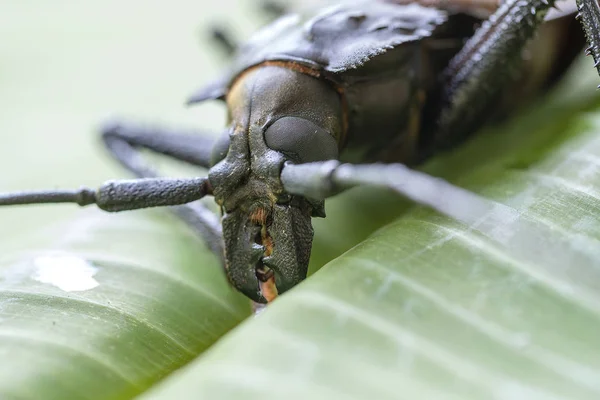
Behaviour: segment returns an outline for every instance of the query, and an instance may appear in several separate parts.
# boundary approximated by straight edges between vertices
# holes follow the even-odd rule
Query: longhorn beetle
[[[129,124],[115,123],[104,126],[101,136],[110,153],[138,179],[109,181],[96,190],[88,189],[9,193],[0,195],[0,205],[70,202],[83,206],[94,204],[108,212],[167,206],[202,236],[212,251],[221,255],[230,284],[257,303],[267,303],[306,278],[313,233],[310,217],[324,217],[324,199],[352,186],[370,184],[385,186],[454,216],[454,212],[438,204],[437,198],[462,190],[404,166],[417,164],[438,150],[457,143],[488,118],[502,96],[513,95],[520,85],[511,74],[522,58],[523,49],[542,23],[555,0],[508,0],[499,5],[489,0],[436,0],[383,2],[374,0],[337,5],[304,19],[297,15],[285,15],[265,28],[241,46],[228,46],[235,52],[231,68],[221,77],[194,94],[188,102],[192,104],[214,99],[223,101],[228,107],[228,125],[217,141],[168,131],[143,129]],[[139,147],[210,169],[207,177],[162,178],[140,157]],[[596,65],[600,62],[600,8],[595,0],[576,0],[580,16]],[[222,211],[220,220],[196,201],[211,194]],[[487,9],[492,15],[482,23],[480,17]],[[567,39],[566,48],[575,48],[577,42]]]

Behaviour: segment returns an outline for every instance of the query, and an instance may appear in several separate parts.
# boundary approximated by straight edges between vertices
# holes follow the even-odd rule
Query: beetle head
[[[261,291],[261,282],[274,280],[278,294],[287,291],[306,277],[312,244],[313,230],[311,224],[311,216],[324,216],[324,202],[286,193],[279,177],[285,161],[299,163],[337,158],[338,146],[336,138],[341,130],[341,119],[335,119],[336,115],[341,115],[340,101],[334,90],[325,83],[312,77],[280,67],[264,67],[248,72],[233,85],[227,97],[231,121],[230,128],[213,148],[213,165],[208,174],[216,202],[221,206],[226,268],[230,282],[239,290],[254,301],[263,303],[271,299]]]

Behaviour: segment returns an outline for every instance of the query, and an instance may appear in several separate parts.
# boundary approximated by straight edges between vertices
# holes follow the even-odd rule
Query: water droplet
[[[35,269],[32,278],[37,281],[55,286],[62,290],[69,292],[90,290],[100,285],[93,277],[99,270],[85,259],[73,255],[65,254],[50,254],[37,257],[33,261]]]

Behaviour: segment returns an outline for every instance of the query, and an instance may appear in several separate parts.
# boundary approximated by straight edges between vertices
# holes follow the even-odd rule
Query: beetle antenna
[[[81,206],[95,204],[96,200],[95,191],[88,188],[82,188],[78,190],[51,190],[31,191],[11,193],[0,194],[0,206],[15,205],[39,204],[58,203],[75,203]]]
[[[355,186],[370,185],[390,188],[400,194],[418,203],[429,206],[439,212],[464,223],[475,224],[483,216],[488,214],[496,207],[496,203],[445,181],[422,172],[411,169],[402,164],[368,164],[364,165],[342,164],[334,160],[329,161],[295,165],[287,163],[282,170],[281,179],[285,189],[289,193],[301,195],[317,200],[321,200]]]
[[[108,181],[96,190],[84,187],[76,190],[48,190],[20,192],[0,194],[0,206],[60,203],[73,203],[83,206],[95,204],[104,211],[113,212],[163,206],[175,206],[193,202],[213,192],[207,178],[202,178],[145,178],[141,179]]]

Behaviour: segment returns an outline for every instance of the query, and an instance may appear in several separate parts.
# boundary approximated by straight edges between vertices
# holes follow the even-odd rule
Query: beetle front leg
[[[497,10],[499,6],[503,3],[503,0],[385,0],[388,2],[404,5],[412,3],[416,3],[428,7],[432,7],[455,12],[462,12],[477,17],[483,18],[487,17]]]
[[[597,0],[577,0],[577,6],[579,12],[577,16],[580,20],[582,24],[589,44],[588,53],[592,55],[595,63],[594,65],[597,69],[600,76],[600,9]]]
[[[486,118],[486,114],[513,77],[514,70],[522,60],[522,50],[540,25],[549,9],[555,4],[555,0],[533,0],[529,1],[511,0],[503,4],[476,32],[467,42],[458,54],[453,58],[444,72],[444,88],[435,137],[436,147],[444,147],[457,141],[475,128]]]
[[[137,124],[125,123],[118,121],[111,121],[103,125],[101,129],[101,133],[104,143],[110,152],[114,153],[111,148],[112,144],[116,141],[122,141],[133,147],[138,147],[145,148],[157,153],[164,155],[198,166],[209,169],[211,153],[214,143],[214,139],[209,134],[200,132],[176,130],[145,126]]]
[[[493,14],[500,6],[510,0],[384,0],[387,2],[404,5],[412,3],[416,3],[423,6],[436,8],[446,10],[452,12],[458,12],[463,13],[480,18],[486,18]],[[575,0],[557,0],[556,6],[548,12],[548,19],[553,19],[559,17],[568,15],[574,12]]]

